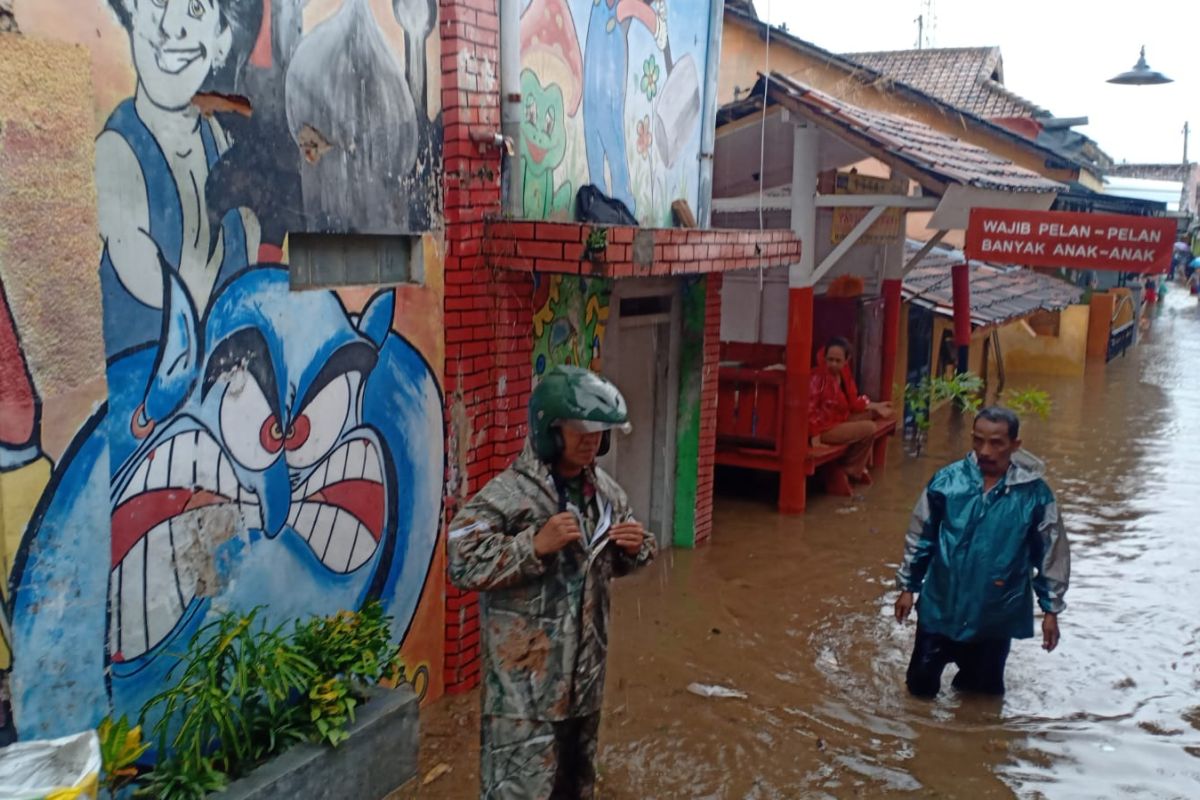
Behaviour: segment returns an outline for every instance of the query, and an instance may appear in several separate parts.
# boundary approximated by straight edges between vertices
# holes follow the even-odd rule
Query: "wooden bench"
[[[755,368],[740,366],[724,366],[719,369],[718,388],[718,412],[715,463],[719,465],[775,472],[781,472],[786,372],[778,368]],[[809,447],[805,462],[805,474],[811,478],[822,467],[841,458],[847,451],[847,445],[818,445]],[[882,468],[886,463],[887,438],[896,430],[896,420],[876,421],[873,449],[873,461],[876,468]],[[803,508],[806,498],[801,496],[798,504]]]

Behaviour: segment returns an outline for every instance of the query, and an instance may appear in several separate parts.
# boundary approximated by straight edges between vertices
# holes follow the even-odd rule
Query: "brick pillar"
[[[498,63],[498,11],[496,0],[439,0],[439,16],[442,50],[442,98],[444,133],[444,198],[446,233],[445,276],[445,381],[448,463],[446,479],[446,512],[448,518],[497,471],[524,433],[509,426],[510,387],[522,387],[521,373],[513,373],[518,328],[512,302],[499,294],[492,270],[485,265],[482,253],[484,218],[501,212],[500,178],[501,154],[494,146],[472,142],[471,131],[492,132],[500,130],[500,99],[498,83],[491,72]],[[479,628],[477,596],[446,585],[445,685],[448,693],[472,689],[479,681]],[[529,374],[529,347],[524,354],[525,375]],[[525,292],[531,304],[532,289]]]
[[[723,276],[719,274],[710,274],[707,278],[705,301],[705,318],[699,430],[695,538],[697,544],[706,540],[712,532],[713,485],[714,481],[720,347],[721,297]]]

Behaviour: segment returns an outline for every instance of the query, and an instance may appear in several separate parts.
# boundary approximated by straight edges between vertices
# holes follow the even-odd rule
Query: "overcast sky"
[[[1189,161],[1200,161],[1200,0],[1140,0],[1115,4],[1069,0],[1011,0],[987,3],[976,0],[933,0],[936,22],[931,47],[1001,46],[1005,84],[1011,90],[1061,117],[1088,116],[1091,124],[1076,129],[1093,138],[1117,162],[1181,162],[1184,121],[1191,121]],[[776,24],[786,23],[791,33],[835,52],[908,49],[915,46],[917,35],[916,19],[926,4],[919,0],[755,0],[758,13]],[[1144,43],[1150,67],[1174,79],[1174,84],[1141,87],[1110,85],[1105,80],[1132,68]]]

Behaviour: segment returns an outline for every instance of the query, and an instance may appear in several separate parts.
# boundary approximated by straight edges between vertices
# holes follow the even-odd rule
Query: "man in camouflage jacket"
[[[606,450],[611,428],[628,428],[624,400],[609,382],[585,370],[558,367],[542,380],[531,399],[529,443],[513,465],[486,485],[452,520],[449,537],[449,576],[457,587],[480,592],[483,663],[481,798],[592,798],[595,778],[594,762],[605,674],[610,581],[652,561],[656,542],[633,518],[624,491],[593,462]]]

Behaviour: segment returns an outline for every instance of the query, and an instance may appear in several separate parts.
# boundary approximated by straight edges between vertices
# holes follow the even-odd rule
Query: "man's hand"
[[[535,553],[539,558],[561,551],[574,542],[582,542],[583,536],[574,513],[570,512],[562,512],[550,518],[534,536],[533,541]]]
[[[1045,613],[1042,625],[1043,639],[1043,648],[1048,652],[1053,652],[1059,643],[1060,639],[1060,633],[1057,618],[1057,614],[1051,613]]]
[[[895,617],[898,623],[902,623],[906,621],[910,615],[914,606],[914,593],[907,591],[902,591],[896,601],[894,607]]]
[[[646,533],[641,523],[634,521],[630,521],[613,526],[609,533],[609,537],[613,544],[631,555],[636,555],[640,550]]]

